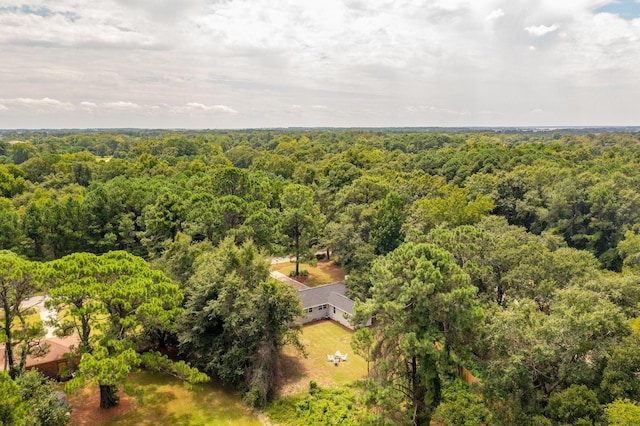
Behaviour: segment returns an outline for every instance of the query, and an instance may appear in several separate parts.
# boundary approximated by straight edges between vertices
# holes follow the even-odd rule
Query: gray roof
[[[354,310],[354,306],[355,302],[351,299],[344,295],[335,292],[331,292],[328,299],[329,304],[353,316]]]
[[[326,304],[330,304],[348,313],[353,314],[353,308],[354,302],[346,296],[347,292],[347,288],[343,282],[338,282],[336,283],[315,287],[314,287],[298,291],[298,295],[301,300],[304,307],[307,308]]]

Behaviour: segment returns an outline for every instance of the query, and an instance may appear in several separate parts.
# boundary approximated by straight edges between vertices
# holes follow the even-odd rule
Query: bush
[[[359,425],[365,423],[365,410],[356,404],[357,396],[352,389],[345,387],[326,389],[319,386],[311,380],[309,392],[306,394],[280,398],[269,405],[267,412],[272,423],[276,424],[299,425],[319,424],[336,425]]]
[[[22,398],[30,405],[30,411],[27,418],[30,424],[39,425],[60,426],[65,425],[69,422],[68,405],[64,393],[57,391],[57,384],[51,380],[47,379],[37,370],[30,370],[25,372],[16,379]]]

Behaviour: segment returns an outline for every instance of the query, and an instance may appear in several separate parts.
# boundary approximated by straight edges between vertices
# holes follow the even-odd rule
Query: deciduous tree
[[[301,306],[293,288],[269,278],[268,262],[250,241],[237,248],[231,238],[227,238],[214,250],[201,256],[195,273],[189,283],[190,289],[186,306],[181,322],[179,337],[181,351],[189,356],[196,366],[207,373],[217,375],[225,382],[234,384],[245,392],[245,397],[254,405],[263,406],[272,393],[282,347],[288,342],[300,347],[298,336],[299,330],[291,327],[296,317],[301,314]]]

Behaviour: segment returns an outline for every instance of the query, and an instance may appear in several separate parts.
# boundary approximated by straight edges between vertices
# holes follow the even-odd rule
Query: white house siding
[[[331,306],[329,306],[329,316],[331,319],[336,321],[348,328],[353,329],[352,325],[349,323],[349,319],[345,318],[345,316],[346,312],[338,308]]]
[[[347,288],[343,282],[340,282],[321,286],[299,290],[298,295],[304,307],[305,317],[299,317],[298,321],[303,324],[318,320],[325,318],[330,318],[338,322],[348,328],[353,330],[353,326],[350,324],[349,319],[354,310],[354,301],[347,297]],[[311,306],[313,312],[307,312]],[[370,325],[372,320],[369,320],[366,325]]]
[[[303,324],[316,320],[322,319],[326,317],[329,313],[330,306],[329,308],[328,304],[326,309],[320,309],[319,310],[320,306],[316,306],[312,307],[312,312],[308,312],[308,308],[305,308],[306,317],[300,318],[300,322]]]

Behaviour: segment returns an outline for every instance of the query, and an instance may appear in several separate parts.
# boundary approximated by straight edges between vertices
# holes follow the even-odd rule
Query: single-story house
[[[27,370],[34,368],[39,370],[47,377],[55,379],[63,379],[68,377],[68,368],[69,358],[66,356],[74,350],[79,345],[79,338],[76,334],[64,337],[53,337],[41,340],[34,344],[39,345],[43,348],[44,355],[40,356],[28,355],[26,365]],[[0,346],[0,371],[9,369],[5,362],[4,344]]]
[[[303,305],[306,316],[299,319],[302,324],[321,319],[333,319],[351,330],[355,327],[349,322],[354,313],[354,301],[347,297],[347,288],[343,281],[335,283],[303,289],[298,291],[298,295]],[[371,325],[371,320],[369,319],[366,325]]]

